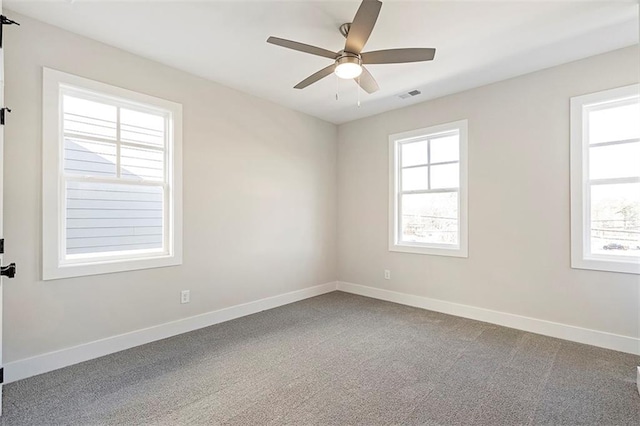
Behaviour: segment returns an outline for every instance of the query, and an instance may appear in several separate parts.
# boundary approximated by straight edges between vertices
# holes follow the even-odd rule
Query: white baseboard
[[[8,383],[148,343],[220,323],[337,290],[448,314],[477,320],[558,338],[634,354],[640,355],[640,339],[593,330],[532,318],[465,305],[345,282],[331,282],[320,285],[226,308],[139,330],[20,360],[10,362],[4,365],[4,380]],[[639,369],[638,385],[640,390],[640,367]]]
[[[266,310],[327,293],[336,290],[337,282],[330,282],[324,284],[222,309],[127,333],[24,359],[10,362],[4,365],[4,381],[8,383],[120,351],[144,344],[170,337]]]
[[[481,321],[530,332],[600,347],[633,354],[640,355],[640,339],[538,319],[440,300],[345,282],[338,281],[337,286],[338,290],[346,292],[420,308],[457,316]]]

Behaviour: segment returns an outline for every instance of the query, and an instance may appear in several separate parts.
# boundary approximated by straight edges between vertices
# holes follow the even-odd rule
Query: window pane
[[[640,137],[640,104],[636,102],[635,104],[614,107],[600,110],[590,111],[588,116],[589,124],[589,142],[594,143],[624,140],[638,138]]]
[[[640,257],[640,183],[631,183],[627,184],[595,185],[591,186],[591,252],[597,254],[636,256]]]
[[[431,141],[431,155],[430,162],[433,163],[455,161],[459,161],[459,135],[451,136],[433,139]]]
[[[421,190],[428,189],[428,167],[414,167],[416,168],[402,169],[402,186],[401,190],[404,191]]]
[[[445,193],[409,194],[402,196],[401,213],[401,241],[408,242],[449,244],[458,244],[458,192]]]
[[[63,95],[63,123],[64,133],[68,132],[84,136],[96,137],[108,139],[116,139],[117,107],[101,103],[78,98],[68,95]]]
[[[66,182],[66,255],[108,253],[135,250],[163,249],[163,189],[159,186],[126,185],[82,182]]]
[[[162,181],[164,178],[164,151],[159,150],[147,149],[122,145],[121,148],[121,176],[124,178],[142,180],[149,180]]]
[[[64,173],[69,174],[88,176],[113,177],[116,175],[116,146],[114,143],[102,142],[98,142],[69,138],[65,138],[64,143]]]
[[[162,147],[164,146],[164,139],[165,119],[163,116],[125,109],[121,108],[120,112],[121,128],[121,141],[146,144]]]
[[[630,143],[615,145],[609,145],[589,147],[589,179],[595,179],[615,178],[624,177],[636,177],[640,176],[640,142],[638,143]]]
[[[431,189],[456,188],[459,186],[459,163],[431,166]]]
[[[426,140],[424,141],[405,143],[401,144],[402,163],[402,167],[413,166],[415,165],[426,164],[428,163],[428,143]]]

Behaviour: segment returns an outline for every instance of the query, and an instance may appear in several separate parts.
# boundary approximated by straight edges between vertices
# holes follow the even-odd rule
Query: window
[[[572,98],[571,103],[571,199],[572,267],[577,268],[630,273],[640,273],[640,106],[639,85],[624,87]]]
[[[175,103],[44,68],[43,115],[43,280],[175,265],[180,264],[182,255],[181,212],[181,105]]]
[[[390,150],[389,250],[413,253],[467,257],[467,120],[456,122],[389,136]]]

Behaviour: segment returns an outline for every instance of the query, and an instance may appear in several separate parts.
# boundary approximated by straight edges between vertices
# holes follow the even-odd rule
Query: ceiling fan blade
[[[267,39],[268,43],[274,44],[283,47],[303,52],[332,59],[336,59],[338,56],[338,54],[325,49],[310,45],[280,38],[274,37],[272,36]]]
[[[370,94],[375,92],[380,89],[378,85],[373,77],[365,67],[362,67],[362,72],[360,76],[354,79],[360,86],[363,89]]]
[[[433,60],[436,50],[432,48],[406,48],[402,49],[394,49],[366,52],[361,54],[362,62],[366,64],[381,64],[402,63],[426,61]]]
[[[379,0],[364,0],[360,6],[350,26],[346,41],[345,48],[347,52],[359,54],[364,47],[373,29],[379,15],[382,4]]]
[[[294,88],[297,89],[302,89],[333,73],[335,69],[335,64],[333,64],[325,68],[324,68],[308,77],[304,80],[297,84]]]

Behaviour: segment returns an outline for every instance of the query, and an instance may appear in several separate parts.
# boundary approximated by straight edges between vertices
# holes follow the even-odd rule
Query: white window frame
[[[640,262],[637,257],[615,255],[595,254],[590,253],[590,188],[591,184],[588,177],[589,157],[588,122],[585,112],[599,105],[626,99],[630,100],[639,96],[640,85],[635,84],[627,86],[571,98],[571,190],[571,268],[638,274],[640,274]],[[639,178],[623,178],[615,179],[599,180],[603,183],[623,183],[640,182]]]
[[[389,135],[389,251],[431,255],[461,257],[468,258],[468,122],[466,119],[458,121],[405,132]],[[400,241],[400,219],[399,215],[400,203],[400,145],[404,142],[416,139],[423,139],[454,131],[458,131],[459,135],[459,169],[460,173],[458,195],[458,224],[459,237],[457,245],[447,244],[408,242]]]
[[[43,253],[43,280],[48,280],[170,266],[182,265],[182,108],[180,104],[43,67],[43,213],[42,223]],[[150,251],[146,253],[142,250],[129,253],[113,254],[102,257],[90,256],[83,260],[81,256],[72,260],[65,260],[65,248],[64,229],[65,228],[63,162],[62,91],[75,91],[90,96],[94,94],[102,98],[111,98],[116,102],[133,106],[140,105],[146,108],[155,108],[169,113],[168,142],[166,149],[166,200],[164,211],[165,221],[164,252]]]

